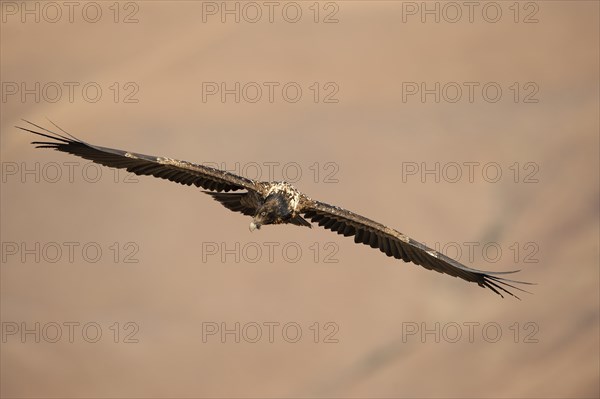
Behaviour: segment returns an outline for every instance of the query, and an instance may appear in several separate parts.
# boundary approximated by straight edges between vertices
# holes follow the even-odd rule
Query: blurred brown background
[[[264,3],[148,2],[75,4],[73,8],[54,2],[2,2],[1,51],[2,108],[1,123],[2,188],[1,193],[1,395],[8,397],[599,397],[598,138],[599,3],[580,1],[474,3],[471,22],[468,6],[433,2],[316,2],[273,3],[272,23]],[[14,128],[22,117],[52,129],[46,117],[80,138],[99,145],[219,165],[265,179],[272,164],[275,179],[302,173],[295,185],[309,196],[359,212],[431,245],[439,244],[469,266],[490,270],[523,269],[515,278],[539,283],[519,300],[500,297],[475,285],[395,260],[319,228],[269,227],[250,234],[247,217],[231,213],[198,190],[143,176],[127,184],[128,174],[87,166],[87,161],[31,146],[32,137]],[[224,82],[231,88],[240,82],[240,101],[205,92]],[[430,90],[440,81],[439,99],[406,92],[424,82]],[[409,167],[433,169],[439,163],[441,176],[406,175]],[[234,329],[239,322],[239,335],[202,335],[213,327]],[[483,165],[499,166],[502,178],[492,183],[497,167],[482,175]],[[471,182],[465,163],[479,162]],[[303,332],[294,344],[295,329],[282,333],[285,323]],[[477,242],[472,260],[467,256],[469,242]],[[453,182],[456,165],[462,165],[462,177]],[[290,100],[298,86],[303,92],[296,103]],[[274,87],[272,103],[265,81]],[[256,85],[264,90],[254,103]],[[492,103],[497,86],[503,95]],[[263,335],[253,344],[258,325]],[[468,84],[475,88],[470,102]]]

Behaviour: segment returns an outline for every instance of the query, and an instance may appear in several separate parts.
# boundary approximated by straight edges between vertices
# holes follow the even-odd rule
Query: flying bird
[[[193,185],[210,191],[203,191],[228,209],[251,217],[250,230],[256,230],[265,225],[290,224],[311,227],[311,222],[340,235],[354,237],[355,243],[368,245],[392,257],[471,282],[491,290],[502,297],[504,293],[518,298],[509,288],[527,292],[513,284],[532,284],[500,277],[518,271],[492,272],[470,268],[389,227],[342,208],[315,200],[300,192],[288,182],[274,182],[256,181],[219,169],[170,158],[153,156],[94,145],[78,139],[58,127],[65,135],[60,134],[25,120],[30,126],[18,128],[53,141],[32,141],[36,148],[48,148],[75,155],[105,166],[124,169],[137,175],[148,175],[189,186]]]

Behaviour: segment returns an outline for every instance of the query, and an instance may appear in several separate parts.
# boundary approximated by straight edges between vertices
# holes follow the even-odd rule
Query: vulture
[[[189,186],[193,185],[208,191],[203,191],[231,211],[252,217],[249,227],[252,232],[266,225],[289,224],[310,227],[312,223],[343,236],[352,237],[357,244],[363,244],[380,251],[386,255],[470,282],[489,289],[502,297],[507,294],[519,299],[510,289],[527,292],[516,285],[532,283],[507,279],[504,275],[514,273],[520,270],[498,272],[484,271],[470,268],[392,228],[340,207],[315,200],[300,192],[290,183],[283,181],[257,181],[222,170],[189,162],[166,157],[146,155],[138,153],[94,145],[80,140],[56,126],[63,134],[57,133],[23,119],[27,127],[15,126],[21,130],[43,137],[43,141],[32,141],[36,148],[47,148],[71,154],[108,167],[124,169],[137,175],[147,175]]]

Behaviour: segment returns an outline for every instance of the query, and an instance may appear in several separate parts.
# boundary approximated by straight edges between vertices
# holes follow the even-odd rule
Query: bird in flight
[[[219,169],[170,158],[153,156],[93,145],[76,138],[55,125],[64,135],[55,132],[25,120],[29,125],[25,127],[15,126],[20,129],[43,137],[52,141],[32,141],[36,148],[48,148],[75,155],[105,166],[124,169],[137,175],[148,175],[189,186],[193,185],[210,191],[203,191],[228,209],[251,217],[250,230],[260,229],[264,225],[288,224],[311,227],[311,222],[340,235],[354,237],[354,243],[369,245],[391,257],[416,264],[428,269],[453,276],[489,289],[502,297],[503,293],[518,298],[510,289],[528,292],[514,284],[532,284],[526,282],[510,280],[500,276],[519,271],[491,272],[470,268],[443,254],[436,251],[396,230],[345,209],[312,199],[287,182],[272,182],[256,181]]]

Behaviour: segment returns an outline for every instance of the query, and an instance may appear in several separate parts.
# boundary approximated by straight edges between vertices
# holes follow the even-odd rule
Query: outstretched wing
[[[467,267],[452,259],[422,244],[395,230],[344,209],[313,200],[307,199],[304,203],[301,211],[307,219],[325,228],[346,236],[354,236],[355,243],[361,243],[378,249],[388,256],[414,263],[423,267],[476,283],[482,287],[486,287],[503,297],[502,292],[518,297],[507,289],[507,287],[526,292],[528,292],[511,284],[532,284],[507,279],[497,276],[517,272],[518,270],[506,272],[490,272],[478,270]]]
[[[256,191],[260,187],[255,181],[224,171],[205,166],[164,157],[158,157],[98,146],[87,143],[72,136],[68,137],[46,129],[28,121],[23,120],[33,126],[27,127],[15,126],[20,129],[53,140],[51,141],[33,141],[37,148],[49,148],[72,154],[105,166],[124,169],[137,175],[149,175],[185,185],[194,185],[211,191],[224,192],[244,189],[250,191]]]

